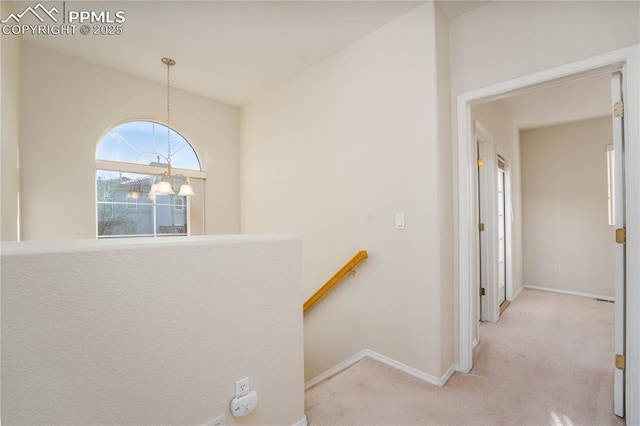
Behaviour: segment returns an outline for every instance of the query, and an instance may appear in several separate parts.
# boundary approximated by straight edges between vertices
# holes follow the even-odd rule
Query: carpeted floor
[[[525,289],[507,309],[497,324],[486,323],[480,326],[481,341],[474,352],[474,370],[468,374],[455,374],[444,387],[435,387],[371,359],[366,358],[348,369],[306,391],[305,410],[310,426],[331,425],[553,425],[624,425],[624,421],[613,414],[613,304],[588,298]]]

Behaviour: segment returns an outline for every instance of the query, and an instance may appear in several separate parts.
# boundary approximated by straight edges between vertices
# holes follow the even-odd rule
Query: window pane
[[[137,209],[131,209],[125,204],[98,203],[98,236],[140,236],[153,234],[153,206],[148,205],[144,206],[139,204]]]
[[[153,235],[153,201],[148,199],[148,194],[152,177],[145,175],[97,170],[97,216],[98,236],[130,236]]]
[[[159,235],[187,235],[187,218],[186,209],[178,210],[174,209],[174,204],[156,205],[156,218],[158,227],[157,231]],[[185,197],[177,197],[182,199]],[[184,204],[186,207],[186,202]]]
[[[97,190],[98,198],[97,207],[98,237],[173,235],[187,235],[187,205],[188,201],[187,197],[169,196],[157,196],[155,200],[149,198],[149,190],[155,177],[141,174],[97,170]],[[175,179],[176,190],[182,181]]]
[[[167,127],[161,124],[149,121],[135,121],[122,124],[111,130],[103,139],[97,148],[96,159],[103,160],[143,164],[166,164],[168,154]],[[183,136],[172,129],[170,132],[172,167],[194,170],[201,170],[199,161],[193,148]]]

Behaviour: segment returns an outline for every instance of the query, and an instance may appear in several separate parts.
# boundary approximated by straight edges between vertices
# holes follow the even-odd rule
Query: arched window
[[[150,195],[151,186],[159,175],[167,171],[168,167],[169,150],[166,126],[152,121],[131,121],[119,125],[110,130],[99,143],[96,152],[97,232],[98,238],[121,237],[148,237],[192,234],[192,216],[203,217],[202,212],[192,212],[193,208],[192,204],[203,206],[204,202],[196,203],[184,196],[174,195]],[[180,134],[171,128],[170,133],[170,157],[173,176],[179,175],[173,181],[178,189],[187,178],[197,193],[196,197],[204,197],[204,181],[206,174],[202,171],[199,159],[191,144]]]

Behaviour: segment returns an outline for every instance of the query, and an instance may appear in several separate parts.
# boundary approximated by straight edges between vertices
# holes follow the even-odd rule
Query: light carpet
[[[582,297],[525,289],[507,309],[497,324],[485,323],[480,326],[481,341],[474,351],[474,370],[468,374],[455,374],[444,387],[436,387],[371,359],[366,358],[344,371],[306,391],[305,408],[310,426],[332,425],[623,425],[625,421],[613,415],[613,344],[614,340],[613,303]]]

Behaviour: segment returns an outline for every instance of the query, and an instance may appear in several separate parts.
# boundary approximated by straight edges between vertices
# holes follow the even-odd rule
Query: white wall
[[[2,244],[2,424],[202,424],[225,412],[228,424],[292,425],[304,418],[300,244],[299,238],[270,236],[231,236],[160,239],[59,241],[8,243]],[[235,393],[235,381],[249,375],[252,387],[259,395],[258,407],[250,415],[236,419],[230,415],[229,404]]]
[[[20,144],[20,164],[22,199],[21,209],[22,235],[25,240],[48,239],[96,238],[95,208],[95,149],[103,133],[120,120],[137,116],[152,116],[161,121],[166,120],[166,87],[78,59],[25,43],[23,47]],[[194,146],[208,175],[206,186],[206,230],[208,234],[235,233],[239,231],[238,134],[238,112],[235,108],[179,90],[172,90],[172,123]],[[159,59],[149,67],[157,67],[159,73],[164,72]]]
[[[451,60],[453,93],[461,93],[607,52],[640,43],[640,2],[610,1],[498,1],[487,3],[451,21]]]
[[[360,266],[357,277],[347,279],[309,312],[305,319],[305,369],[307,381],[367,347],[439,378],[452,364],[451,272],[450,229],[450,153],[448,123],[447,62],[436,68],[436,56],[447,57],[447,38],[436,39],[436,25],[447,26],[447,22],[432,2],[419,7],[314,66],[242,108],[241,151],[242,232],[284,232],[303,236],[304,297],[310,296],[360,249],[368,250],[370,258]],[[395,230],[395,213],[406,214],[406,230]],[[438,117],[438,107],[445,104],[444,117]]]
[[[18,203],[19,181],[17,162],[19,138],[19,117],[20,95],[19,91],[20,83],[20,56],[21,44],[19,36],[1,36],[0,41],[1,84],[0,91],[1,95],[0,114],[0,146],[1,150],[0,161],[0,240],[7,241],[14,241],[18,239]],[[12,12],[11,3],[3,0],[0,4],[0,16],[4,17]]]
[[[607,190],[607,167],[605,146],[611,143],[612,125],[610,116],[597,119],[521,132],[524,248],[524,280],[527,285],[614,296],[614,227],[608,225]],[[560,266],[560,273],[554,273],[555,266]]]
[[[454,297],[453,278],[453,214],[452,182],[451,119],[450,74],[449,61],[450,57],[449,44],[449,20],[437,4],[434,8],[435,18],[436,55],[438,138],[438,197],[440,241],[439,251],[440,255],[441,319],[441,336],[440,349],[441,353],[440,372],[444,372],[451,367],[454,357],[454,318],[452,309]]]

